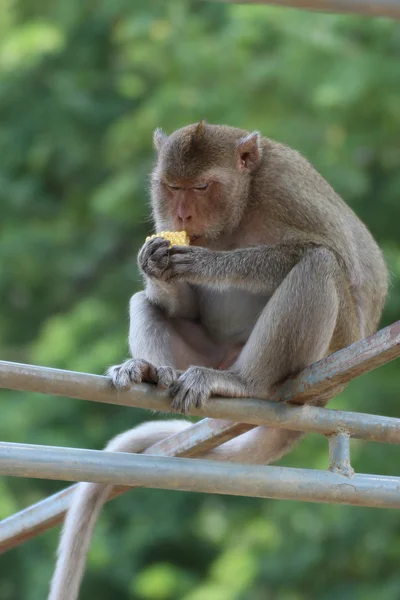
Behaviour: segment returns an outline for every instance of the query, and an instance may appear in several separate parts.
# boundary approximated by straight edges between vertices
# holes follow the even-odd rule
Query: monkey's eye
[[[176,185],[170,184],[166,183],[168,184],[166,184],[169,189],[174,190],[178,190],[182,189],[181,187]]]
[[[207,183],[203,184],[197,185],[192,188],[196,191],[202,191],[207,189],[209,184]]]

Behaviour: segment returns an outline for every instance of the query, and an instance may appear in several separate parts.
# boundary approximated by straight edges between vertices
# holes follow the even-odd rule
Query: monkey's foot
[[[182,373],[177,380],[169,388],[169,395],[173,397],[172,406],[173,410],[183,413],[187,413],[193,408],[201,408],[208,400],[211,396],[215,395],[239,397],[248,397],[251,393],[249,389],[239,377],[238,375],[227,371],[219,371],[203,367],[192,366]]]
[[[177,380],[179,373],[169,366],[156,367],[147,361],[142,359],[129,359],[120,365],[112,366],[107,370],[106,375],[110,378],[113,385],[118,389],[128,389],[134,384],[138,384],[143,382],[154,383],[161,388],[165,389],[169,387]]]

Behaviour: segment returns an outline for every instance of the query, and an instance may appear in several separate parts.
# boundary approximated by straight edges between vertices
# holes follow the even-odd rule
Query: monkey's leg
[[[333,337],[337,337],[337,331],[346,332],[346,337],[336,341],[338,348],[357,340],[354,328],[343,326],[342,319],[351,319],[354,309],[347,304],[347,297],[344,290],[344,277],[334,255],[328,249],[316,248],[306,253],[285,278],[273,295],[259,317],[251,334],[237,360],[228,371],[190,367],[170,388],[174,409],[186,412],[192,406],[200,406],[212,395],[243,397],[254,396],[268,398],[274,384],[299,371],[328,354]]]
[[[344,287],[344,277],[335,257],[330,251],[324,248],[316,248],[309,251],[289,273],[275,292],[260,316],[234,368],[241,378],[252,383],[252,388],[257,395],[268,395],[273,385],[296,373],[327,355],[341,318],[350,318],[354,308],[344,305],[348,302]],[[342,346],[354,340],[343,340]]]
[[[212,342],[201,325],[195,322],[185,319],[167,317],[162,310],[150,302],[144,292],[139,292],[132,297],[130,303],[130,320],[129,343],[132,358],[119,365],[111,367],[107,372],[115,386],[119,388],[127,388],[133,383],[149,382],[156,383],[161,387],[169,387],[177,378],[179,371],[185,370],[190,365],[202,365],[210,367],[217,366],[223,359],[225,350]]]

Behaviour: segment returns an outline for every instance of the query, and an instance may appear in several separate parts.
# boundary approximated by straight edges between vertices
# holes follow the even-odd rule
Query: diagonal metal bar
[[[359,341],[323,359],[304,369],[299,376],[289,379],[278,388],[272,399],[282,401],[302,404],[312,401],[316,398],[334,391],[337,386],[345,385],[351,380],[400,356],[400,320],[366,338]]]
[[[353,14],[357,14],[372,17],[387,17],[395,19],[400,19],[400,4],[399,0],[217,0],[217,1],[234,4],[240,3],[243,4],[262,4],[284,6],[299,9],[304,9],[319,12]]]

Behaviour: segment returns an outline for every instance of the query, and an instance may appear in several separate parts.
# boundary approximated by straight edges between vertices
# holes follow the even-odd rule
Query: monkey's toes
[[[181,375],[177,381],[170,386],[169,391],[170,395],[173,399],[171,406],[173,410],[184,414],[195,408],[200,408],[206,403],[210,396],[211,392],[207,376],[201,368],[197,367],[191,367]]]
[[[110,367],[105,374],[110,377],[112,384],[118,389],[129,389],[132,385],[144,382],[156,383],[158,382],[156,368],[148,362],[142,359],[129,359],[122,364]]]
[[[156,374],[158,387],[165,389],[169,388],[173,384],[176,382],[181,372],[176,370],[171,367],[166,366],[156,368]]]

